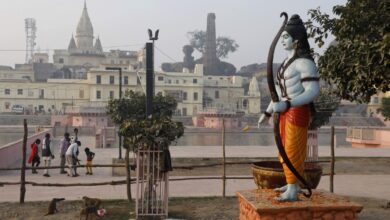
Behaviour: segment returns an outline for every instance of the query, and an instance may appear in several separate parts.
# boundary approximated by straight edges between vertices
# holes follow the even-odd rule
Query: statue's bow
[[[306,181],[298,172],[294,167],[288,157],[286,153],[281,139],[279,127],[280,121],[280,113],[274,112],[273,117],[274,115],[274,129],[275,141],[278,147],[279,153],[282,158],[284,162],[291,171],[297,178],[298,180],[304,184],[308,191],[308,193],[303,193],[307,197],[311,197],[312,192],[310,187]],[[283,31],[288,19],[288,16],[286,12],[282,12],[280,16],[284,16],[285,18],[282,26],[278,32],[272,43],[268,54],[267,67],[267,79],[268,85],[270,92],[272,101],[275,103],[279,101],[279,97],[276,90],[274,81],[273,68],[273,57],[276,45]]]

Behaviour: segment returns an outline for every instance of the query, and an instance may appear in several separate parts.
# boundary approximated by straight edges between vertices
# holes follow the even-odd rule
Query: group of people
[[[77,165],[80,165],[80,160],[78,159],[79,153],[79,148],[81,144],[77,137],[70,137],[70,134],[66,132],[61,140],[59,144],[60,160],[60,174],[67,174],[68,176],[75,177],[80,176],[77,172]],[[39,155],[39,149],[41,149],[41,153],[44,164],[46,168],[50,167],[51,162],[55,157],[53,153],[51,141],[49,133],[46,133],[43,141],[36,139],[32,145],[31,143],[31,151],[28,162],[32,165],[32,173],[35,174],[39,173],[34,169],[40,165],[41,158]],[[96,154],[86,147],[84,151],[86,155],[87,160],[85,165],[86,169],[86,175],[92,175],[92,161],[95,155]],[[45,168],[43,176],[50,177],[48,169]],[[65,164],[68,168],[66,173],[65,169]]]

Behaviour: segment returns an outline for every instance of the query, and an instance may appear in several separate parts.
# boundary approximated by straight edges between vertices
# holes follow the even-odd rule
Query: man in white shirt
[[[81,146],[81,142],[79,141],[75,141],[77,142],[72,143],[67,150],[65,155],[66,157],[66,161],[69,168],[68,171],[68,176],[76,177],[80,175],[77,174],[77,171],[75,165],[77,164],[78,158],[77,159],[78,153],[78,147]]]

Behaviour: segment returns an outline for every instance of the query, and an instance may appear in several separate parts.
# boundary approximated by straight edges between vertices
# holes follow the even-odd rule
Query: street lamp
[[[107,67],[104,69],[109,70],[115,70],[119,71],[119,99],[122,99],[122,68],[118,67]],[[119,159],[122,159],[122,149],[121,151],[122,145],[122,137],[118,132],[119,140]]]
[[[158,28],[155,32],[155,34],[153,38],[153,33],[151,29],[148,29],[149,40],[153,41],[151,42],[153,43],[146,43],[146,117],[149,117],[152,113],[152,111],[153,107],[152,107],[154,91],[154,41],[159,39],[158,38],[159,31]]]

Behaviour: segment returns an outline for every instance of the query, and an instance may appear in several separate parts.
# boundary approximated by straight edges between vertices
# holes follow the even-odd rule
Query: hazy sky
[[[330,13],[334,5],[345,4],[346,0],[326,0],[321,1],[305,0],[176,0],[87,0],[87,7],[94,30],[94,35],[100,37],[104,50],[114,49],[139,50],[148,39],[147,29],[160,29],[159,39],[155,45],[167,55],[156,50],[156,61],[159,66],[163,62],[169,62],[182,61],[183,57],[182,47],[188,43],[187,32],[194,30],[205,30],[207,13],[214,12],[216,16],[216,28],[217,36],[227,36],[233,38],[240,46],[237,52],[231,54],[224,60],[234,64],[238,69],[243,65],[266,62],[266,58],[270,44],[281,24],[282,20],[279,16],[280,12],[285,11],[290,15],[296,13],[300,15],[304,21],[307,20],[307,10],[320,6],[323,11]],[[28,17],[36,18],[37,27],[37,47],[44,51],[49,50],[51,61],[53,49],[67,49],[72,33],[76,33],[76,28],[83,9],[84,0],[0,0],[0,26],[2,30],[0,36],[0,65],[13,65],[17,63],[23,63],[25,59],[25,51],[1,51],[9,49],[25,49],[25,40],[24,19]],[[285,55],[279,46],[275,54],[275,62],[281,61]],[[195,58],[200,58],[200,53],[194,53]],[[114,46],[128,45],[122,48]]]

